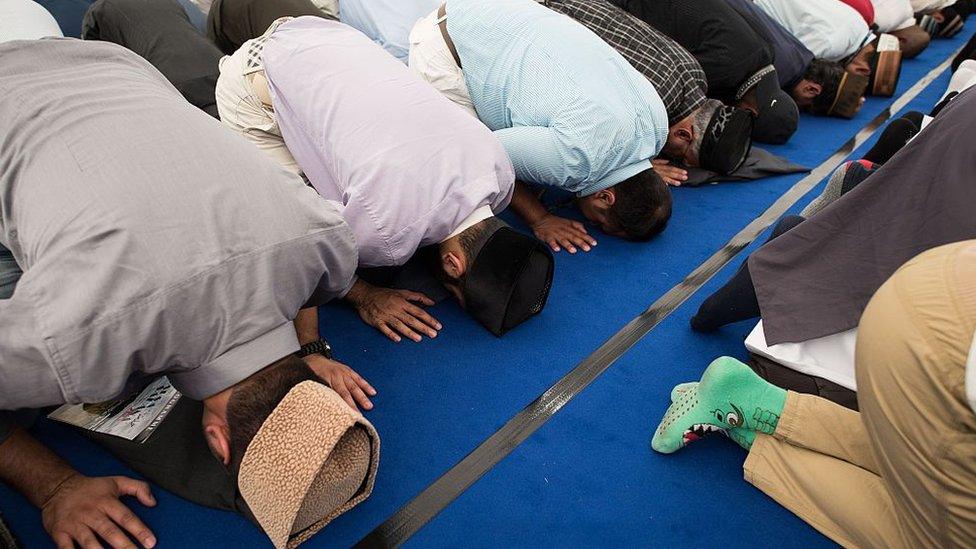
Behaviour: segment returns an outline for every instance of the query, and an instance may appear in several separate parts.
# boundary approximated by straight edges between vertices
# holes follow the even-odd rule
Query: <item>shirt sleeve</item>
[[[495,136],[500,140],[511,160],[517,179],[523,181],[558,186],[572,191],[580,181],[585,180],[589,162],[584,152],[580,149],[567,146],[560,137],[557,130],[548,127],[532,126],[523,126],[502,129],[494,131]]]
[[[16,293],[10,299],[0,300],[0,410],[13,410],[21,408],[36,408],[63,403],[64,399],[55,371],[48,358],[42,334],[34,316],[34,305],[29,298],[22,280]]]
[[[336,298],[344,298],[357,280],[356,271],[359,261],[359,255],[356,240],[350,227],[343,222],[338,210],[333,206],[336,218],[337,226],[330,231],[330,237],[321,241],[319,250],[323,263],[326,267],[313,293],[302,308],[322,305]],[[327,201],[331,206],[335,203]]]

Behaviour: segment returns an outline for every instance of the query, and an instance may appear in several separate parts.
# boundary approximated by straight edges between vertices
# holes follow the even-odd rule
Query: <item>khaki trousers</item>
[[[472,102],[462,70],[454,58],[438,26],[437,9],[430,14],[417,22],[412,29],[409,36],[410,46],[408,61],[409,68],[449,99],[474,117],[478,117]]]
[[[302,175],[301,169],[287,147],[280,130],[271,100],[266,77],[263,70],[253,71],[247,70],[248,40],[232,55],[223,57],[219,63],[220,74],[217,80],[215,94],[217,108],[221,122],[255,145],[275,161],[291,173]]]
[[[976,416],[965,398],[965,367],[976,329],[976,240],[941,246],[917,256],[896,272],[875,294],[861,318],[856,353],[860,414],[815,396],[790,393],[774,436],[758,435],[744,466],[746,480],[835,541],[847,547],[976,547]]]

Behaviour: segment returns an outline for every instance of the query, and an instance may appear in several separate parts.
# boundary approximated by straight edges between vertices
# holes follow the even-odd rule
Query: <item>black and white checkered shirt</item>
[[[577,21],[596,34],[615,49],[652,83],[663,101],[671,124],[678,122],[703,104],[706,98],[707,84],[705,74],[697,60],[678,43],[637,18],[605,0],[543,0],[544,5]]]
[[[248,75],[257,72],[263,71],[263,49],[268,39],[277,29],[282,24],[294,18],[287,16],[275,20],[261,36],[247,41],[241,46],[247,48],[243,74]]]

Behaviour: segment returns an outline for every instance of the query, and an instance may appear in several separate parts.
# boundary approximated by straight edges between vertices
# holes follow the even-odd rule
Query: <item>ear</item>
[[[808,81],[804,81],[802,92],[805,97],[812,99],[818,96],[822,93],[822,86],[816,82]]]
[[[211,452],[226,468],[230,463],[229,432],[226,423],[210,423],[203,426],[204,434]]]
[[[608,207],[612,206],[615,202],[615,193],[612,188],[602,190],[595,194],[595,198],[599,201],[604,203]]]
[[[447,274],[453,278],[459,278],[463,276],[466,270],[466,263],[462,254],[454,250],[445,250],[441,252],[442,267]]]

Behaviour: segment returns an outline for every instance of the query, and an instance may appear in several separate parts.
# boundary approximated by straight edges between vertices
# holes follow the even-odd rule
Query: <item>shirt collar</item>
[[[460,224],[445,240],[452,238],[458,235],[474,225],[494,215],[494,214],[490,206],[486,205],[482,205],[475,210],[466,218]]]

